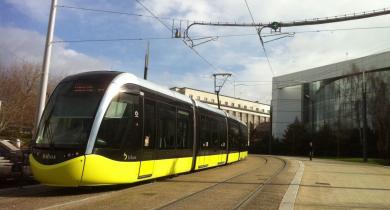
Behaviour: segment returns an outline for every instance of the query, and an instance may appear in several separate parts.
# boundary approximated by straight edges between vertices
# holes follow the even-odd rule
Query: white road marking
[[[279,207],[279,210],[290,210],[294,209],[295,202],[298,192],[301,181],[303,175],[304,169],[304,165],[302,161],[299,161],[299,167],[285,194]]]
[[[69,206],[67,205],[72,205],[84,202],[91,199],[100,198],[106,197],[112,195],[116,193],[120,193],[126,190],[133,189],[137,189],[147,187],[151,185],[155,184],[155,182],[151,182],[149,183],[145,183],[138,186],[134,186],[129,188],[120,189],[120,190],[106,192],[102,193],[92,196],[77,200],[69,201],[70,202],[61,203],[45,207],[39,208],[36,210],[44,210],[53,209],[57,209],[60,207]]]
[[[50,206],[41,208],[37,209],[39,210],[44,210],[53,209],[57,209],[57,208],[65,206],[79,203],[92,199],[105,196],[112,194],[114,192],[109,192],[111,193],[106,193],[93,196],[77,200],[67,202],[63,203]]]

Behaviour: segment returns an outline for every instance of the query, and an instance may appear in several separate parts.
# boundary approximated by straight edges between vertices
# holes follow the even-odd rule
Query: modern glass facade
[[[358,73],[347,76],[323,80],[304,84],[302,91],[302,119],[308,129],[318,131],[322,126],[327,125],[333,130],[342,129],[358,129],[362,127],[363,105],[363,83],[366,88],[367,114],[367,123],[369,128],[372,128],[372,116],[373,112],[370,110],[375,110],[374,106],[378,105],[378,100],[382,101],[383,106],[390,106],[390,94],[378,95],[378,91],[383,91],[390,90],[390,68],[377,71],[366,72],[363,81],[363,73]],[[385,97],[380,99],[377,97]]]

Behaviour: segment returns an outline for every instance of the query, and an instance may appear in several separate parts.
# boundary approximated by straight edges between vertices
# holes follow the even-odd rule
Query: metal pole
[[[314,110],[315,112],[314,107],[314,101],[310,98],[309,97],[311,104],[312,119],[311,124],[312,135],[314,136],[315,131],[314,122],[315,113]]]
[[[145,61],[144,72],[144,79],[147,80],[148,67],[149,63],[149,42],[147,42],[147,49],[145,57]]]
[[[217,94],[218,108],[218,109],[222,109],[220,107],[219,92],[219,91],[217,91],[216,94]]]
[[[315,116],[314,107],[314,102],[312,98],[309,98],[311,103],[312,120],[311,121],[311,138],[312,138],[309,144],[310,144],[310,155],[309,153],[310,157],[310,161],[312,161],[313,155],[313,142],[315,133],[314,120],[314,114]]]
[[[272,152],[272,120],[273,122],[272,117],[272,104],[271,102],[270,113],[270,119],[269,121],[270,125],[269,140],[268,148],[268,152],[271,156]]]
[[[215,74],[213,74],[214,78],[214,89],[217,96],[217,99],[218,109],[220,109],[220,104],[219,95],[219,91],[217,89],[216,79],[217,75]]]
[[[42,71],[41,76],[41,84],[39,100],[38,112],[36,117],[35,130],[36,130],[38,126],[43,112],[45,107],[46,102],[46,98],[48,81],[50,62],[52,47],[52,43],[55,25],[55,21],[56,11],[57,0],[52,0],[51,8],[48,26],[46,41],[45,49],[44,54]]]
[[[366,84],[365,75],[365,71],[363,71],[362,86],[362,96],[363,102],[362,106],[363,122],[363,140],[362,144],[363,148],[363,161],[366,162],[367,162],[367,124],[366,99]]]
[[[217,97],[218,105],[218,109],[220,109],[220,104],[219,95],[220,91],[224,85],[228,77],[232,75],[229,73],[215,73],[213,74],[214,80],[214,92],[216,93]],[[225,78],[222,84],[217,86],[217,82],[216,80],[217,76],[221,76]]]

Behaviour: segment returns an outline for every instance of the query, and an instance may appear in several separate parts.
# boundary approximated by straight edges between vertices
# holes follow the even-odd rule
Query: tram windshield
[[[86,145],[97,109],[107,85],[91,81],[83,81],[77,80],[60,83],[53,93],[48,103],[39,126],[38,134],[36,140],[36,146],[40,147],[71,148],[79,148]]]

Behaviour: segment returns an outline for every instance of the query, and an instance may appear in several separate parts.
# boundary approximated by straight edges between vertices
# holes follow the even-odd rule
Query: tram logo
[[[43,153],[42,155],[42,159],[51,160],[55,160],[56,158],[57,157],[53,154],[45,153],[47,154]]]

